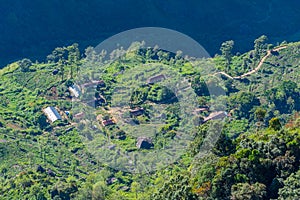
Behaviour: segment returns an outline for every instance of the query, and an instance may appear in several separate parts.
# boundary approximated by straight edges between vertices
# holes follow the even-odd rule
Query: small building
[[[142,108],[134,108],[136,109],[132,109],[129,111],[131,116],[139,116],[143,114],[144,113],[144,109]]]
[[[71,86],[68,88],[71,94],[77,98],[80,96],[81,92],[81,91],[77,85],[72,85],[74,86]]]
[[[61,120],[62,118],[61,116],[55,108],[50,106],[50,107],[45,108],[43,111],[47,117],[52,123],[58,120]]]
[[[143,137],[139,137],[138,139],[137,137],[137,142],[136,144],[137,148],[142,149],[150,149],[154,146],[151,138]]]
[[[148,84],[153,84],[159,82],[160,82],[166,79],[166,76],[162,74],[155,76],[149,78],[147,81]]]
[[[102,122],[101,122],[104,127],[111,125],[114,125],[115,123],[116,122],[112,119],[107,119],[109,120],[102,120]]]
[[[86,115],[82,112],[75,114],[74,117],[76,119],[80,119],[84,117]]]
[[[219,111],[211,113],[208,117],[204,118],[203,122],[205,123],[206,122],[212,120],[223,119],[228,116],[227,112],[222,111]]]

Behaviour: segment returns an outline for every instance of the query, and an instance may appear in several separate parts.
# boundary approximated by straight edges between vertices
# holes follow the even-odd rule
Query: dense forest
[[[233,0],[226,2],[220,0],[212,1],[201,1],[197,0],[179,1],[174,2],[170,0],[145,0],[141,1],[131,0],[124,1],[120,0],[103,1],[99,0],[91,0],[87,2],[80,0],[66,0],[62,1],[56,0],[47,1],[29,0],[2,0],[0,10],[1,15],[0,22],[0,56],[0,68],[13,61],[26,57],[34,61],[36,60],[42,61],[49,52],[57,46],[70,45],[75,42],[79,43],[82,50],[89,45],[95,45],[107,38],[122,31],[140,27],[162,27],[176,30],[188,35],[204,46],[212,56],[218,51],[218,46],[225,40],[234,39],[236,42],[235,51],[245,52],[251,49],[253,40],[260,35],[267,34],[273,43],[284,40],[291,41],[297,41],[299,37],[300,16],[298,0],[289,0],[285,2],[275,0],[265,1],[257,0],[245,1]]]
[[[0,191],[1,199],[66,199],[152,199],[156,200],[171,199],[196,199],[243,200],[266,199],[297,200],[300,196],[300,122],[299,75],[300,43],[283,43],[279,45],[268,44],[266,35],[255,39],[253,50],[243,54],[233,54],[234,41],[223,42],[216,57],[196,60],[181,56],[180,52],[173,53],[157,48],[147,48],[138,42],[133,45],[137,47],[119,54],[123,49],[116,49],[110,56],[111,62],[101,62],[104,55],[89,47],[81,53],[77,44],[55,48],[44,62],[33,62],[29,59],[24,59],[8,65],[0,71]],[[140,168],[136,171],[132,171],[124,165],[126,157],[113,155],[115,147],[138,156],[136,153],[161,152],[171,145],[180,145],[182,126],[190,139],[184,144],[185,148],[175,160],[166,164],[162,162],[168,156],[162,153],[160,158],[150,157],[139,157],[139,162],[144,163],[160,160],[154,170]],[[167,78],[168,70],[172,70],[184,78],[195,95],[196,112],[185,120],[181,117],[178,107],[189,106],[180,103],[180,95],[161,83],[169,83]],[[161,123],[153,138],[138,138],[131,134],[136,126],[150,125],[159,113]],[[129,101],[125,106],[121,104],[123,96],[114,95],[116,88],[120,90],[133,85],[137,81],[142,82],[130,95]],[[212,130],[219,133],[211,149],[203,154],[201,148]],[[121,125],[118,116],[128,119],[133,126]],[[94,148],[108,143],[112,145],[105,149]],[[216,97],[210,91],[225,91]],[[99,74],[92,73],[94,68],[101,69]],[[146,80],[139,78],[141,74],[150,78]],[[224,111],[221,117],[215,117],[220,111]],[[99,159],[107,154],[106,160]],[[178,83],[177,75],[173,80]],[[55,116],[48,114],[52,110]]]

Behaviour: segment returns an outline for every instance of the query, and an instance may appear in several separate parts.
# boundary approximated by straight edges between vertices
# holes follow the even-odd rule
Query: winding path
[[[245,77],[257,72],[262,66],[265,61],[272,53],[273,52],[277,52],[283,49],[287,48],[287,46],[281,46],[276,48],[275,49],[269,50],[268,50],[266,55],[262,58],[256,68],[242,75],[233,77],[228,74],[224,72],[218,72],[212,75],[214,75],[221,74],[231,79],[233,79],[237,80],[245,78]]]

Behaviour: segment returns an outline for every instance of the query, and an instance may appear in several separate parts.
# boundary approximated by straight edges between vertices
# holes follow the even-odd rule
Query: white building
[[[43,110],[43,111],[47,117],[51,122],[55,122],[56,120],[60,120],[62,119],[60,115],[57,110],[53,107],[47,107],[47,108]]]
[[[227,112],[223,111],[219,111],[211,113],[208,117],[204,118],[203,122],[205,123],[206,122],[212,120],[223,119],[228,116]]]
[[[76,97],[77,99],[79,97],[81,92],[78,86],[76,85],[72,85],[74,86],[71,86],[68,88],[72,95]]]

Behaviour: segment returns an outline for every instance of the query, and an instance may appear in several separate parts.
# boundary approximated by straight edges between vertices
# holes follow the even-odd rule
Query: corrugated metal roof
[[[56,109],[54,107],[50,106],[43,110],[47,117],[51,122],[55,122],[56,120],[60,120],[62,119],[60,115]]]

